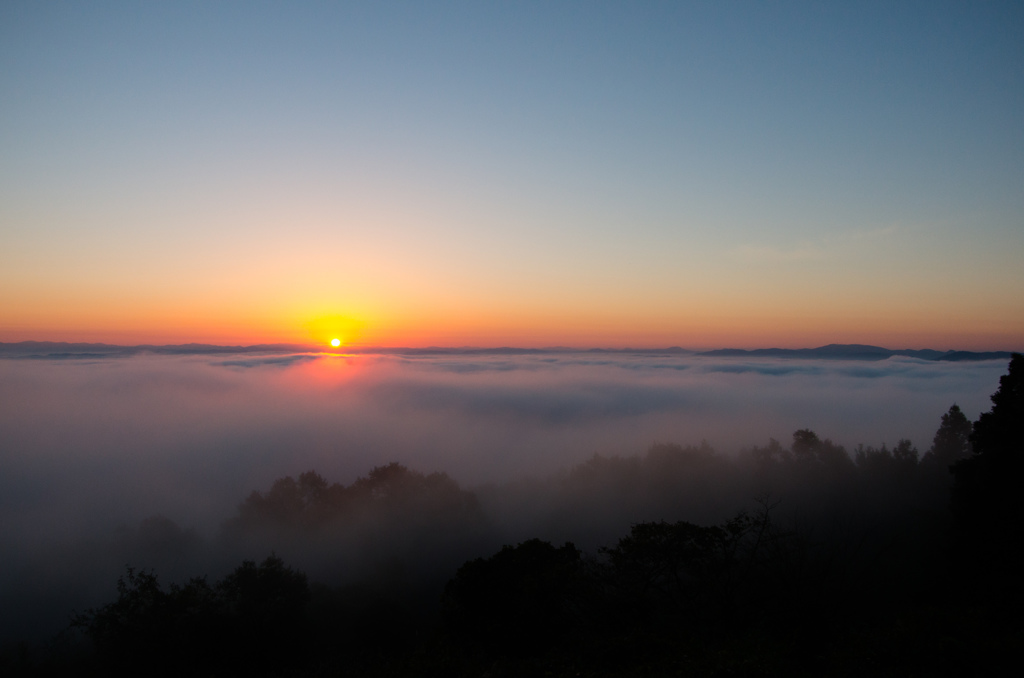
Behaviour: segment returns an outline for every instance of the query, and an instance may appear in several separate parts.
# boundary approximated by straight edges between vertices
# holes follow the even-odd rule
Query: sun
[[[362,321],[347,316],[335,315],[323,315],[312,319],[304,324],[312,345],[316,345],[335,348],[351,346],[358,342],[360,330],[363,325]]]

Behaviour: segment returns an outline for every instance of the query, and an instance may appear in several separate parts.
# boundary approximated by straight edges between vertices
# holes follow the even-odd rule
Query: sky
[[[800,347],[837,342],[916,348],[1018,350],[1024,347],[1024,23],[1021,3],[566,2],[182,3],[8,2],[0,4],[0,341],[43,340],[131,343],[343,342],[365,345]]]

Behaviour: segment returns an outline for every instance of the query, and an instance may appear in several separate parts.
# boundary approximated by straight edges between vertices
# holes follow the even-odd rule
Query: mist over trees
[[[955,403],[940,418],[930,446],[922,455],[911,440],[848,449],[808,429],[725,456],[708,444],[655,443],[642,457],[594,456],[551,476],[464,488],[444,472],[422,473],[395,462],[374,468],[347,486],[312,471],[282,478],[244,498],[211,539],[156,515],[115,536],[115,550],[130,561],[113,601],[77,613],[57,644],[7,646],[0,665],[9,674],[184,675],[525,675],[629,675],[680,671],[697,675],[842,675],[889,674],[967,675],[1002,672],[1021,633],[1016,552],[1023,516],[1017,491],[1024,469],[1024,357],[1015,353],[987,412],[972,424]]]

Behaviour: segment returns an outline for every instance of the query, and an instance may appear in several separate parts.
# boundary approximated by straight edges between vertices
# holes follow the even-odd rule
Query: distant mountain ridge
[[[57,359],[64,358],[96,358],[126,356],[147,353],[166,355],[225,355],[305,352],[311,350],[308,346],[292,344],[264,344],[245,346],[228,346],[194,343],[175,345],[122,345],[99,343],[78,343],[35,341],[25,341],[12,343],[0,342],[0,357]]]
[[[863,344],[831,344],[815,348],[791,349],[774,348],[756,349],[721,349],[706,351],[693,351],[676,346],[663,348],[602,348],[580,349],[565,347],[535,348],[500,347],[492,348],[464,347],[345,347],[344,353],[370,354],[440,356],[537,355],[562,353],[623,354],[660,356],[681,355],[732,358],[767,358],[876,361],[896,356],[903,356],[932,361],[953,361],[1008,360],[1014,353],[1009,351],[978,352],[957,350],[911,349],[893,349]],[[298,344],[263,344],[244,346],[227,346],[195,343],[174,345],[139,345],[129,346],[110,344],[25,341],[12,343],[0,342],[0,357],[20,359],[83,359],[128,356],[146,353],[162,355],[218,355],[319,353],[325,351],[324,347]]]
[[[905,356],[926,360],[949,361],[960,361],[1008,359],[1012,356],[1012,352],[1003,351],[989,352],[978,352],[953,350],[941,351],[930,349],[903,349],[895,350],[871,345],[851,344],[830,344],[819,348],[796,349],[784,349],[776,348],[747,350],[739,349],[722,349],[703,352],[699,355],[721,357],[759,357],[856,360],[882,360],[896,356]]]

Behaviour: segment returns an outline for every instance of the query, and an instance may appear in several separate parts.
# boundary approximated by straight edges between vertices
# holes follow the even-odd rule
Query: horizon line
[[[158,344],[153,343],[131,344],[120,344],[101,342],[79,342],[36,340],[26,340],[15,342],[0,342],[0,352],[22,349],[64,348],[76,352],[83,350],[128,351],[160,351],[202,354],[208,352],[253,352],[260,351],[316,353],[340,355],[355,353],[359,354],[436,353],[500,353],[511,354],[592,352],[625,353],[665,353],[726,356],[730,354],[737,356],[748,354],[752,357],[773,353],[783,354],[826,351],[847,353],[886,352],[894,354],[906,353],[992,355],[1024,352],[1020,349],[1007,349],[980,351],[959,349],[907,348],[895,349],[878,345],[853,343],[847,344],[835,342],[818,346],[808,346],[797,348],[768,347],[750,348],[736,348],[728,346],[716,348],[687,348],[676,345],[660,347],[557,346],[523,347],[508,345],[481,346],[467,345],[394,346],[366,344],[349,344],[336,348],[319,343],[302,343],[280,342],[248,344],[220,344],[201,342]]]

